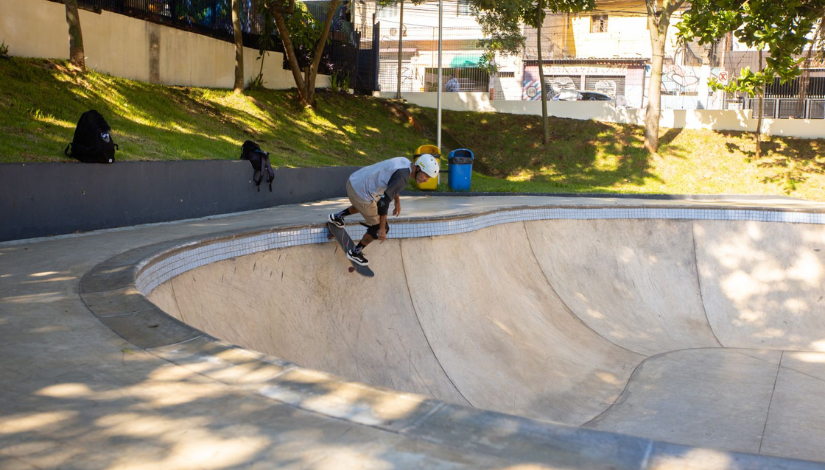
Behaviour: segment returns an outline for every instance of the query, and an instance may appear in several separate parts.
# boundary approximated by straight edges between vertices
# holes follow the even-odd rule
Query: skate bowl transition
[[[175,344],[143,343],[146,348],[179,364],[216,363],[231,350],[277,368],[272,380],[255,389],[269,397],[336,418],[433,441],[448,433],[468,452],[502,452],[511,443],[532,464],[555,451],[572,455],[563,468],[650,468],[657,452],[688,461],[694,449],[710,449],[726,457],[672,468],[819,468],[817,464],[792,460],[825,461],[825,288],[825,214],[759,209],[645,207],[511,208],[452,218],[409,219],[392,225],[391,238],[366,250],[375,278],[347,273],[348,262],[323,225],[261,230],[186,241],[130,255],[129,283],[119,287],[134,303],[144,296],[166,314],[197,330]],[[100,315],[102,321],[130,340],[115,316]],[[96,295],[107,289],[81,288],[92,311]],[[629,465],[619,462],[630,454],[639,449],[639,462]],[[356,241],[364,229],[353,223],[347,229]],[[128,264],[114,260],[103,268]]]

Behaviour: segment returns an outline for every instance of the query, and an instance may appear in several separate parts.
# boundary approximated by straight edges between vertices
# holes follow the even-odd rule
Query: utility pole
[[[438,39],[438,67],[437,90],[437,145],[440,151],[441,147],[441,128],[442,120],[441,105],[442,83],[442,45],[443,39],[442,32],[443,26],[442,22],[443,18],[443,0],[439,0],[438,27],[439,32]]]
[[[397,89],[396,98],[401,100],[401,91],[402,69],[402,56],[403,50],[402,46],[403,42],[403,30],[404,24],[403,20],[404,6],[404,0],[401,0],[400,5],[400,13],[399,28],[398,32],[399,36],[398,45],[398,52],[397,75]]]

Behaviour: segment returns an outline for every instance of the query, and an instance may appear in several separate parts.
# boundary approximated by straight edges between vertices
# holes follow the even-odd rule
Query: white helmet
[[[440,170],[440,166],[438,161],[433,155],[429,154],[422,154],[415,160],[415,165],[418,167],[431,178],[434,178],[438,176]]]

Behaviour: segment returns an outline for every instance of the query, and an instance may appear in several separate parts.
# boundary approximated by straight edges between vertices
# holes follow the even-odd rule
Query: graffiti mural
[[[541,99],[541,93],[540,82],[537,80],[524,80],[522,84],[522,100],[532,101]]]
[[[566,76],[557,76],[553,77],[546,77],[548,93],[548,99],[552,99],[564,90],[575,90],[576,87],[571,77]],[[541,96],[540,82],[538,77],[534,77],[526,72],[524,81],[522,83],[522,100],[539,100]]]
[[[618,86],[615,80],[606,80],[599,80],[594,86],[594,90],[608,95],[613,98],[617,98],[618,90]]]
[[[663,94],[675,95],[692,94],[697,92],[700,86],[702,71],[702,65],[697,66],[677,65],[685,62],[686,51],[683,46],[675,51],[673,63],[663,65],[661,90]],[[712,77],[717,77],[721,69],[718,67],[710,68],[710,73]]]
[[[575,90],[576,86],[571,77],[567,76],[558,76],[552,77],[549,81],[549,87],[550,99],[558,95],[564,90]]]

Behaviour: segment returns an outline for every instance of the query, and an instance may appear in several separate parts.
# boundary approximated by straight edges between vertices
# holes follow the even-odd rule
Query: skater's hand
[[[381,228],[379,229],[377,234],[379,242],[379,243],[383,243],[386,239],[387,232],[386,231],[386,226],[382,224]]]
[[[401,209],[400,202],[396,202],[394,206],[393,215],[394,216],[399,216],[401,212]]]

